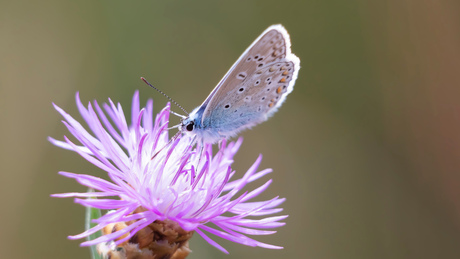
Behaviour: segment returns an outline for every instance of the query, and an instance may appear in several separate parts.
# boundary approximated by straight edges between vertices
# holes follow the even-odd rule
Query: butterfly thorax
[[[222,135],[217,131],[211,129],[209,125],[205,125],[202,121],[202,117],[205,107],[201,106],[192,111],[189,116],[182,120],[180,129],[183,133],[191,135],[196,136],[198,141],[201,142],[213,144],[226,137]]]

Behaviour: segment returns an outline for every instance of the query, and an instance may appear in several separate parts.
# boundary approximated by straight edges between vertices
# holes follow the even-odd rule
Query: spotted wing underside
[[[242,55],[212,92],[205,102],[206,106],[202,119],[202,124],[219,132],[222,136],[227,137],[231,136],[242,130],[253,126],[264,121],[278,109],[288,94],[292,91],[300,65],[299,59],[291,52],[289,35],[282,25],[275,25],[268,28]]]

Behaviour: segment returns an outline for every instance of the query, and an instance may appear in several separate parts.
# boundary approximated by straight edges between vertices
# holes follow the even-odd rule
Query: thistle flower
[[[195,231],[209,243],[224,252],[229,253],[224,248],[208,236],[209,233],[231,241],[249,246],[256,246],[273,249],[281,249],[282,247],[262,243],[247,236],[272,234],[277,231],[262,229],[272,229],[284,225],[281,221],[288,216],[267,216],[280,212],[282,208],[275,208],[285,200],[277,197],[264,201],[251,201],[270,185],[271,179],[252,191],[241,191],[246,184],[262,177],[271,172],[271,169],[256,171],[262,159],[261,154],[241,179],[233,179],[235,173],[231,168],[234,156],[243,142],[241,138],[234,142],[227,143],[223,141],[213,156],[212,145],[204,144],[204,152],[200,152],[200,147],[194,148],[192,138],[183,135],[168,144],[169,103],[153,120],[153,101],[149,99],[145,108],[139,109],[139,95],[136,91],[133,98],[131,113],[131,122],[128,124],[120,104],[115,105],[109,98],[109,103],[101,106],[95,101],[86,108],[81,102],[77,92],[76,97],[78,109],[92,133],[59,107],[54,105],[56,109],[64,118],[63,123],[79,143],[78,145],[65,136],[63,141],[48,138],[56,146],[76,152],[88,161],[106,172],[110,181],[91,175],[60,172],[63,176],[75,179],[81,184],[97,191],[94,192],[53,194],[52,197],[76,197],[75,202],[87,207],[109,210],[105,215],[92,221],[98,225],[78,235],[68,237],[79,240],[105,228],[111,230],[96,239],[83,242],[82,247],[112,242],[115,246],[130,243],[136,243],[139,249],[149,249],[156,253],[154,244],[168,243],[171,247],[180,248]],[[174,232],[173,236],[183,238],[179,240],[168,239],[164,240],[154,239],[161,235],[154,235],[158,229]],[[145,237],[150,241],[139,241]],[[252,216],[262,216],[257,220]]]

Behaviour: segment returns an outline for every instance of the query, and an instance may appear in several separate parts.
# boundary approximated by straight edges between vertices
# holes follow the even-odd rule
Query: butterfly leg
[[[169,142],[157,151],[151,158],[152,161],[164,148],[166,148],[171,143],[177,139],[181,133],[181,131],[180,131],[174,135],[169,141]]]
[[[224,139],[223,137],[220,141],[219,139],[218,146],[219,150],[221,150],[222,146],[222,141],[223,143]]]
[[[200,143],[197,139],[197,136],[195,135],[190,142],[189,145],[190,148],[193,148],[194,145],[197,144],[195,151],[194,157],[189,160],[195,160],[197,155],[198,157],[198,163],[194,165],[191,166],[191,168],[195,167],[195,171],[199,171],[198,167],[201,161],[201,156],[202,158],[204,147],[204,143],[201,141]],[[201,150],[199,152],[199,154],[197,150]],[[193,172],[193,169],[192,170]]]
[[[225,137],[225,136],[220,135],[223,137],[218,141],[218,153],[220,152],[222,156],[223,154],[223,146],[225,146],[227,141]]]
[[[200,166],[201,160],[205,152],[204,151],[205,144],[204,144],[202,140],[201,142],[198,146],[197,144],[197,151],[198,149],[200,150],[199,153],[199,158],[196,168],[198,169],[199,164]]]

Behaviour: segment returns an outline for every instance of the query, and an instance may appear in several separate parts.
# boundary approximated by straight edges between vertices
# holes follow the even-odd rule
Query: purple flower
[[[277,197],[264,201],[251,201],[271,184],[269,180],[255,190],[243,192],[243,187],[248,183],[256,180],[271,172],[271,169],[256,171],[262,159],[261,154],[241,179],[233,179],[235,172],[230,169],[234,156],[242,143],[242,138],[235,142],[228,143],[222,142],[217,153],[213,155],[211,145],[205,144],[203,154],[199,148],[193,148],[192,138],[184,135],[179,137],[169,144],[168,130],[169,104],[153,119],[153,101],[149,99],[145,108],[139,109],[138,91],[133,98],[130,123],[128,124],[120,104],[115,105],[109,98],[109,104],[102,104],[103,110],[96,101],[89,103],[87,108],[82,104],[77,93],[76,100],[79,111],[92,133],[59,107],[54,105],[56,109],[64,118],[64,124],[79,143],[74,143],[65,136],[63,141],[48,138],[56,146],[76,152],[88,161],[107,172],[110,182],[90,175],[59,172],[64,176],[76,179],[79,183],[95,190],[95,192],[54,194],[53,197],[77,197],[74,202],[87,206],[111,211],[94,221],[98,225],[80,234],[68,238],[73,239],[80,239],[98,231],[111,224],[119,222],[130,222],[128,227],[80,244],[86,246],[113,241],[117,244],[127,241],[139,231],[154,222],[167,220],[175,222],[185,231],[195,231],[208,242],[222,251],[228,253],[225,249],[210,238],[205,232],[245,245],[276,249],[281,249],[282,247],[262,243],[246,236],[272,234],[277,231],[263,229],[270,229],[283,226],[281,221],[288,216],[269,216],[283,210],[276,207],[285,200]],[[153,158],[151,157],[164,147],[164,149]],[[207,226],[212,222],[216,227]],[[262,216],[257,220],[252,216]]]

